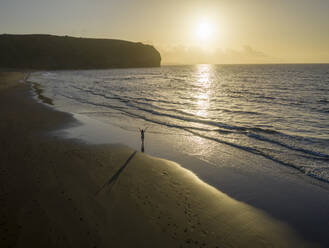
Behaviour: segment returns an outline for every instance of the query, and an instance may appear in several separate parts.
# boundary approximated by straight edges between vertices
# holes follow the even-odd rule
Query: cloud
[[[209,51],[205,50],[200,47],[173,46],[169,47],[161,47],[159,48],[162,58],[163,64],[198,64],[202,63],[219,64],[254,63],[272,63],[278,60],[260,51],[255,49],[248,45],[244,45],[240,50],[229,49],[223,50],[219,49],[214,51]]]

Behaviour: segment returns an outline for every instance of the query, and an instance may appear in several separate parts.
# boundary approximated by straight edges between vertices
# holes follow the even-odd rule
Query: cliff
[[[159,53],[153,46],[120,40],[104,39],[77,38],[65,36],[39,35],[6,35],[0,35],[0,68],[30,69],[45,70],[85,69],[127,68],[132,67],[159,67],[161,62],[161,57]]]

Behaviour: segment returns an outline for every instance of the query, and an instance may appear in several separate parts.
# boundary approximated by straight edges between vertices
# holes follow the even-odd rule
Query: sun
[[[213,24],[207,21],[202,21],[197,24],[195,32],[196,36],[197,39],[201,41],[210,41],[212,38],[215,32],[215,30]]]

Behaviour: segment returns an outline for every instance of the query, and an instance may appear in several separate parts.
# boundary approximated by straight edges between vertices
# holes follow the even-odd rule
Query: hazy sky
[[[160,50],[164,63],[229,63],[316,62],[329,62],[329,0],[120,0],[0,0],[0,33],[45,33],[63,35],[104,38],[115,38],[150,43]],[[199,32],[201,23],[207,23],[208,33],[203,34]]]

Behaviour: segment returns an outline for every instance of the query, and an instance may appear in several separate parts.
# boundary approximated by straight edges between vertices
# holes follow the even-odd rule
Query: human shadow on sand
[[[131,155],[127,160],[113,176],[98,190],[95,194],[96,197],[105,187],[109,186],[109,191],[111,192],[112,189],[118,179],[120,175],[131,160],[136,154],[138,152],[136,151],[131,154]]]

